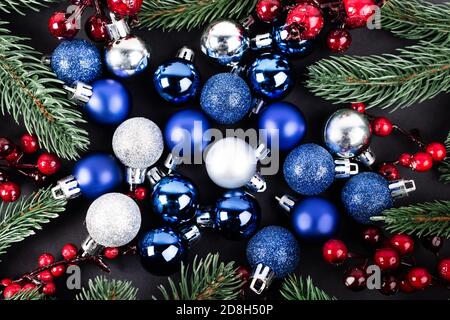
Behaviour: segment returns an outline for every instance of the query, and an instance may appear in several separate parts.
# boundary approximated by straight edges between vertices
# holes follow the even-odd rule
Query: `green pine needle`
[[[289,300],[336,300],[335,297],[329,295],[319,288],[314,285],[312,280],[308,275],[306,282],[302,277],[298,278],[294,273],[288,277],[284,279],[280,292],[284,299]]]
[[[450,183],[450,131],[449,133],[445,143],[446,147],[447,154],[447,158],[443,161],[439,167],[439,171],[441,172],[440,180],[445,183]]]
[[[6,13],[10,13],[15,12],[24,15],[23,10],[28,10],[39,11],[39,9],[53,3],[61,2],[63,0],[1,0],[0,5],[0,10]]]
[[[222,18],[235,19],[239,19],[248,16],[255,8],[257,0],[145,0],[143,4],[142,9],[139,16],[142,26],[151,29],[160,28],[164,30],[190,30],[211,22]]]
[[[166,289],[163,285],[157,286],[161,292],[164,300],[232,300],[237,299],[243,285],[243,281],[237,272],[233,262],[225,264],[219,261],[219,254],[208,254],[206,258],[198,260],[198,256],[195,257],[191,269],[189,265],[186,267],[182,262],[181,269],[180,281],[177,286],[172,279],[168,277],[169,289]],[[158,299],[153,296],[153,299]]]
[[[41,293],[38,287],[33,289],[26,290],[22,290],[17,293],[11,297],[4,300],[14,300],[12,301],[21,300],[43,300],[46,298],[45,294]]]
[[[106,278],[102,276],[98,276],[93,280],[89,280],[88,284],[88,288],[82,288],[81,292],[76,295],[76,300],[136,300],[138,289],[134,287],[130,281],[111,280]]]

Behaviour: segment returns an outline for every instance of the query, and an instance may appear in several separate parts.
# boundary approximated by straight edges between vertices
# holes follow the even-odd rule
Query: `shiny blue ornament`
[[[131,99],[128,91],[119,81],[109,79],[95,81],[92,85],[92,95],[85,106],[85,111],[89,118],[100,124],[111,125],[117,125],[123,122],[129,115],[131,107]]]
[[[167,223],[174,225],[179,225],[187,222],[193,218],[198,204],[198,190],[187,178],[175,175],[163,177],[155,186],[151,196],[151,200],[153,212],[162,218]]]
[[[247,259],[252,268],[255,268],[259,263],[270,268],[276,278],[282,278],[293,272],[298,265],[300,250],[299,245],[293,234],[285,228],[277,226],[269,226],[262,229],[249,240],[246,251],[247,255]]]
[[[112,191],[118,187],[122,183],[123,175],[121,167],[116,159],[111,155],[103,153],[94,153],[79,160],[75,165],[73,171],[73,175],[77,182],[83,196],[93,199]]]
[[[89,84],[101,77],[102,73],[102,60],[99,50],[91,43],[85,40],[75,39],[76,40],[62,41],[54,51],[51,57],[51,68],[58,78],[67,84],[70,85],[77,81]]]
[[[220,73],[209,78],[202,89],[200,103],[202,108],[205,113],[220,124],[233,124],[241,120],[249,111],[252,105],[252,98],[250,90],[245,81],[240,77],[231,73]]]
[[[278,145],[278,148],[283,151],[290,150],[301,142],[306,132],[306,121],[303,115],[295,105],[287,102],[276,102],[271,104],[263,110],[259,117],[258,124],[259,129],[267,130],[267,142],[270,148],[273,144]]]
[[[335,166],[334,161],[330,153],[322,147],[315,144],[310,143],[301,145],[290,152],[284,163],[283,171],[285,179],[289,186],[295,191],[303,195],[316,195],[325,191],[333,183],[335,176]]]
[[[370,217],[380,215],[383,210],[391,208],[393,204],[393,200],[388,181],[380,175],[372,172],[365,172],[357,175],[348,180],[342,191],[341,197],[345,207],[350,216],[358,222],[364,224],[370,224],[371,222]]]
[[[294,78],[292,66],[286,57],[279,54],[269,53],[265,53],[254,60],[254,61],[249,67],[247,72],[250,86],[254,94],[262,98],[269,99],[278,99],[287,94],[294,84]]]
[[[178,233],[167,227],[151,230],[143,235],[138,244],[138,252],[141,258],[142,265],[150,272],[159,275],[169,275],[179,270],[181,263],[185,258],[187,254],[187,248]]]
[[[299,40],[289,39],[289,31],[287,30],[285,25],[275,26],[272,33],[276,46],[280,52],[290,57],[297,58],[304,57],[308,55],[312,52],[313,48],[313,40]]]
[[[253,235],[256,231],[259,225],[261,218],[261,209],[255,198],[241,190],[229,190],[216,202],[215,217],[215,225],[226,238],[233,240],[245,239]]]

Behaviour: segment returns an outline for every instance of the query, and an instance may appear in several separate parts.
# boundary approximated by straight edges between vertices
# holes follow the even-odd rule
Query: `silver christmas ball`
[[[248,50],[250,41],[246,31],[241,25],[235,22],[227,20],[220,20],[212,23],[206,28],[201,38],[201,48],[202,52],[222,65],[232,65],[238,63],[246,51]]]
[[[116,130],[113,136],[112,143],[113,150],[117,158],[126,166],[130,168],[146,169],[156,163],[162,155],[164,149],[164,145],[162,133],[159,127],[151,120],[141,117],[137,117],[126,120]]]
[[[371,133],[369,121],[363,114],[351,109],[341,109],[332,114],[325,125],[324,136],[325,143],[330,152],[344,158],[351,158],[357,156],[369,146],[371,138]]]
[[[124,38],[119,39],[111,43],[106,47],[105,56],[105,61],[109,70],[117,76],[124,78],[132,76],[141,72],[148,66],[150,58],[150,54],[146,47],[145,43],[140,38],[130,35],[129,35]]]
[[[243,186],[248,183],[255,174],[258,160],[257,158],[255,149],[243,140],[235,137],[228,137],[215,142],[207,151],[205,161],[206,169],[209,176],[214,183],[221,187],[228,189],[238,188]]]
[[[106,247],[119,247],[127,244],[132,241],[139,231],[141,224],[141,214],[138,206],[134,200],[124,194],[118,193],[108,193],[95,200],[88,209],[86,217],[86,224],[87,230],[91,238],[97,243]]]

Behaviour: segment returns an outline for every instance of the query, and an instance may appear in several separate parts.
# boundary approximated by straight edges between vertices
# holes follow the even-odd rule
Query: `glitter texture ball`
[[[77,40],[65,41],[61,42],[59,46],[54,51],[51,58],[51,68],[58,78],[71,86],[74,82],[79,81],[89,84],[101,77],[102,73],[102,59],[99,50],[91,43],[85,40],[75,39]]]
[[[158,161],[162,154],[164,148],[164,144],[161,130],[154,122],[145,118],[139,117],[129,119],[122,123],[116,130],[113,136],[112,143],[113,150],[117,158],[127,167],[143,169],[148,168]]]
[[[335,168],[334,161],[330,153],[321,146],[314,144],[303,144],[298,147],[289,153],[284,163],[283,171],[285,179],[289,186],[295,191],[303,195],[316,195],[323,192],[333,183],[335,175]]]
[[[250,89],[242,78],[232,73],[220,73],[210,78],[205,84],[202,90],[200,102],[201,106],[205,113],[220,124],[234,124],[243,118],[249,111],[251,107],[252,99]]]
[[[282,278],[294,271],[298,264],[300,250],[299,245],[293,234],[285,228],[277,226],[269,226],[262,229],[254,236],[249,241],[247,247],[247,259],[252,268],[256,267],[259,263],[270,268],[275,273],[275,277]]]
[[[109,193],[100,197],[93,202],[89,208],[86,217],[86,226],[89,234],[95,242],[106,247],[118,247],[123,246],[132,241],[139,231],[141,224],[141,214],[138,205],[129,197],[120,193]]]
[[[391,194],[388,181],[378,174],[370,172],[365,172],[352,177],[345,185],[342,191],[341,197],[347,212],[358,222],[364,224],[371,224],[370,217],[379,215],[383,210],[391,208],[393,204],[393,200]]]

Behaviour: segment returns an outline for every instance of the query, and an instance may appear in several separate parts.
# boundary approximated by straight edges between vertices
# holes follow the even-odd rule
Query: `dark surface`
[[[155,120],[162,128],[170,115],[178,109],[159,98],[153,87],[152,75],[157,65],[174,56],[178,48],[184,45],[192,46],[197,54],[196,63],[204,80],[223,69],[212,64],[200,53],[199,44],[200,32],[188,32],[168,33],[142,30],[136,33],[151,46],[153,55],[150,68],[142,75],[125,83],[133,96],[133,116],[143,116]],[[44,252],[50,252],[58,255],[63,245],[69,242],[80,244],[87,234],[83,223],[86,211],[90,203],[81,197],[70,202],[66,212],[39,231],[36,235],[16,244],[1,258],[0,277],[15,277],[36,267],[38,255]],[[304,113],[309,126],[304,142],[322,143],[321,136],[324,122],[333,111],[342,106],[335,106],[309,93],[303,86],[305,67],[329,54],[322,39],[309,57],[295,62],[297,79],[295,88],[285,100],[296,104]],[[297,272],[303,275],[311,275],[315,282],[329,293],[341,299],[382,299],[387,298],[376,291],[350,292],[342,284],[343,267],[334,268],[326,264],[321,258],[321,244],[301,242],[301,260]],[[419,128],[426,141],[444,141],[449,129],[448,96],[441,95],[432,100],[389,115],[393,121],[408,129]],[[47,19],[56,8],[64,8],[65,4],[35,13],[31,13],[24,17],[17,15],[2,15],[1,18],[11,21],[10,27],[15,35],[31,37],[29,44],[44,53],[51,53],[58,43],[47,31]],[[139,289],[138,298],[147,299],[158,293],[157,284],[166,283],[166,278],[154,276],[144,270],[137,257],[124,257],[110,263],[113,278],[131,280]],[[392,53],[395,49],[413,42],[399,39],[384,31],[354,30],[352,34],[354,42],[347,54],[358,55],[376,54],[387,52]],[[399,205],[437,199],[450,199],[450,186],[439,183],[437,169],[427,173],[414,173],[409,170],[401,170],[402,177],[415,179],[418,190],[408,198],[395,203]],[[190,253],[189,262],[197,254],[204,257],[208,252],[220,252],[223,261],[235,260],[239,264],[246,264],[245,253],[246,241],[234,242],[226,240],[218,234],[208,233]],[[265,193],[256,195],[263,209],[262,225],[277,225],[288,226],[289,220],[276,204],[273,196],[285,193],[292,194],[280,173],[276,176],[267,177],[269,188]],[[344,215],[339,199],[342,183],[337,183],[325,194],[341,207],[342,221],[339,237],[345,240],[351,251],[364,252],[360,239],[360,227]],[[393,160],[401,153],[414,150],[414,146],[401,136],[394,135],[388,138],[374,138],[373,146],[380,160]],[[208,178],[202,166],[189,166],[181,170],[196,183],[200,190],[200,201],[204,204],[213,204],[222,192]],[[91,150],[111,152],[111,138],[114,129],[100,127],[89,123],[87,127],[91,140]],[[449,299],[450,291],[441,286],[410,295],[399,294],[388,299]],[[16,142],[25,130],[6,117],[0,127],[0,136],[12,137]],[[416,254],[418,264],[434,269],[435,257],[418,244]],[[143,222],[141,233],[158,224],[147,203],[142,210]],[[94,266],[84,266],[82,276],[83,284],[102,272]],[[62,282],[58,287],[57,298],[72,298],[75,292],[65,290]],[[71,170],[73,163],[65,163],[57,178],[65,177]],[[442,251],[442,255],[450,255],[450,246],[448,242]],[[371,110],[374,115],[387,115],[385,111]],[[29,192],[34,186],[27,184],[23,192]],[[276,283],[270,292],[276,297]],[[193,103],[193,107],[198,107],[198,103]],[[79,36],[84,37],[83,31]]]

